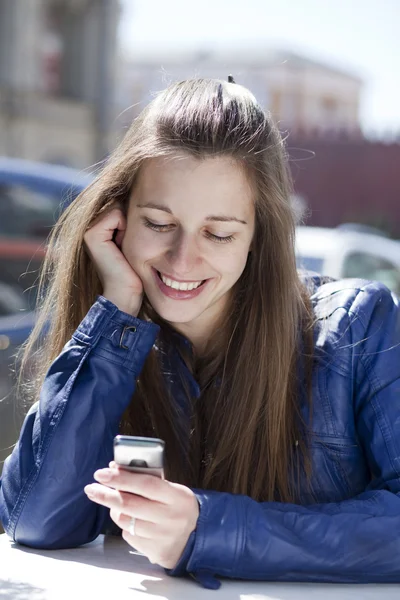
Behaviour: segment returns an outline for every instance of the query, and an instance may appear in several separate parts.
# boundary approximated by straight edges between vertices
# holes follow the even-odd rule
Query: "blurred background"
[[[34,322],[35,284],[45,249],[45,240],[61,208],[89,182],[95,165],[107,157],[130,123],[158,91],[174,80],[197,76],[225,78],[232,73],[236,81],[250,88],[265,109],[271,112],[286,140],[294,182],[293,208],[299,225],[296,248],[299,265],[337,277],[364,277],[383,281],[397,294],[400,290],[400,71],[398,67],[400,8],[399,0],[301,0],[204,0],[200,3],[177,0],[0,0],[0,467],[18,433],[25,408],[14,398],[14,376],[10,369],[17,347],[25,340]]]

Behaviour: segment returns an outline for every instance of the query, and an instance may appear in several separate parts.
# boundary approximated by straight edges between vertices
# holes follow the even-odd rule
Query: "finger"
[[[151,563],[156,564],[161,564],[157,561],[158,555],[157,550],[158,544],[153,539],[149,539],[135,535],[132,536],[130,533],[123,529],[122,534],[122,538],[131,546],[137,551],[146,556]]]
[[[160,525],[149,521],[143,520],[135,516],[135,530],[134,537],[138,537],[148,539],[154,539],[159,537],[163,534],[160,529]],[[110,516],[117,526],[131,535],[130,529],[132,522],[132,517],[113,509],[110,512]]]
[[[125,232],[126,228],[126,219],[123,213],[120,209],[116,208],[106,214],[102,214],[88,229],[85,234],[85,239],[98,239],[101,241],[107,241],[112,238],[115,230]]]
[[[117,233],[115,237],[115,242],[118,247],[121,248],[125,233],[125,229],[117,229]]]
[[[133,494],[109,488],[103,485],[95,484],[87,485],[84,490],[90,500],[107,507],[115,511],[120,512],[130,517],[134,517],[146,521],[158,524],[164,522],[168,517],[166,505],[156,502],[147,499]]]
[[[105,210],[104,210],[91,222],[89,226],[89,230],[96,228],[99,224],[111,222],[116,222],[120,221],[123,223],[126,219],[124,212],[119,204],[114,204]]]
[[[136,473],[123,469],[100,469],[94,473],[94,478],[100,482],[115,489],[128,492],[165,504],[172,504],[176,496],[176,486],[167,481],[152,475]]]
[[[90,231],[89,235],[95,236],[99,241],[107,241],[112,239],[114,235],[115,231],[117,231],[117,238],[120,234],[124,235],[126,230],[126,222],[125,217],[121,214],[119,215],[109,215],[110,218],[105,219],[94,228]]]
[[[129,515],[141,520],[153,523],[158,525],[169,519],[168,507],[164,504],[159,503],[140,496],[125,492],[119,492],[121,497],[122,507],[127,506],[129,510]],[[124,507],[122,513],[126,515]]]

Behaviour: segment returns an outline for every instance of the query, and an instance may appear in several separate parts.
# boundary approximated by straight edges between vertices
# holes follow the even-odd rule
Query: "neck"
[[[197,358],[203,355],[207,346],[207,344],[213,332],[209,331],[205,332],[205,330],[199,331],[190,326],[190,324],[181,323],[175,324],[176,323],[171,323],[175,330],[188,339],[192,345]]]
[[[226,298],[224,297],[218,302],[211,306],[194,320],[186,323],[171,323],[175,330],[179,332],[189,340],[193,346],[196,356],[200,357],[205,354],[207,347],[215,332],[218,328],[225,312],[226,304]]]

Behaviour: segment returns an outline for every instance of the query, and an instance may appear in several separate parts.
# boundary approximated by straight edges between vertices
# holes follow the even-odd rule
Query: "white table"
[[[49,551],[31,549],[14,544],[6,535],[0,535],[0,600],[104,600],[199,600],[213,597],[218,600],[396,600],[400,599],[400,585],[352,585],[292,584],[223,580],[219,591],[206,590],[190,579],[169,577],[162,569],[149,563],[145,557],[135,554],[122,538],[101,536],[91,543],[76,549]]]

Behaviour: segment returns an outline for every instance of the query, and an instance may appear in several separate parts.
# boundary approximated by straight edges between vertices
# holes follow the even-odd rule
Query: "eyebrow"
[[[241,219],[232,216],[222,215],[208,215],[205,219],[206,221],[221,222],[232,222],[232,221],[247,225],[247,222]],[[168,207],[154,203],[150,202],[145,204],[138,204],[137,207],[140,208],[149,208],[159,210],[168,213],[172,215],[172,211]]]

